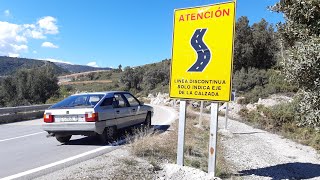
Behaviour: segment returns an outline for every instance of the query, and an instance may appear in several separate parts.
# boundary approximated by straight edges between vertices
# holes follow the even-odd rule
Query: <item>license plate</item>
[[[62,121],[60,122],[77,122],[78,120],[78,116],[61,116],[60,120]]]

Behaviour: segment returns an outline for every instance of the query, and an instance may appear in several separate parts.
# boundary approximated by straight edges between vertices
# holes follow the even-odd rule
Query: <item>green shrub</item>
[[[268,82],[269,82],[266,86],[267,89],[270,89],[270,93],[281,93],[292,92],[296,92],[298,91],[298,87],[295,85],[286,81],[285,78],[284,74],[280,71],[275,70],[271,69],[267,72],[269,78]]]
[[[244,68],[243,67],[240,71],[236,71],[233,76],[233,87],[238,91],[243,92],[247,92],[257,86],[263,86],[268,83],[268,79],[267,72],[266,70],[261,70],[254,68],[248,68],[247,70]]]
[[[237,71],[234,76],[234,87],[245,97],[237,103],[242,104],[255,103],[261,98],[266,98],[272,94],[281,93],[286,93],[297,92],[298,89],[297,86],[291,84],[285,81],[285,77],[281,72],[271,69],[267,71],[263,70],[259,70],[254,68],[250,68],[246,72],[243,68],[241,71]]]

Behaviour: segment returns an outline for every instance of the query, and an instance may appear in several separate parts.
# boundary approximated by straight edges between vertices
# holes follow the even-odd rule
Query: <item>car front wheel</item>
[[[144,123],[145,127],[149,129],[150,127],[151,129],[151,114],[152,113],[148,112]]]

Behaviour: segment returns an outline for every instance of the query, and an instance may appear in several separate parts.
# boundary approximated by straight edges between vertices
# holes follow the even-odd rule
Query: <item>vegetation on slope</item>
[[[59,89],[58,81],[55,75],[54,70],[51,66],[44,66],[30,69],[20,69],[12,76],[7,77],[2,80],[0,85],[0,106],[12,106],[27,105],[44,103],[51,97],[57,94]]]
[[[89,71],[106,70],[112,70],[112,68],[107,68],[109,67],[104,68],[100,67],[95,67],[84,65],[78,65],[63,63],[55,62],[53,63],[60,67],[67,70],[72,73],[86,72]]]
[[[15,58],[4,56],[0,56],[0,76],[4,76],[11,75],[18,71],[20,69],[30,69],[38,67],[50,66],[52,69],[54,74],[63,74],[68,73],[68,70],[59,67],[53,63],[48,61],[44,61],[31,59],[25,58]]]

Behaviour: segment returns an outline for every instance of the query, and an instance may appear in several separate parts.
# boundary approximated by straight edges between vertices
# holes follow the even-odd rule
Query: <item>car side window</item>
[[[140,105],[139,100],[138,102],[136,98],[135,98],[130,94],[124,94],[125,97],[130,105],[131,106],[139,106]]]
[[[115,94],[114,97],[114,99],[115,97],[114,102],[115,100],[114,105],[117,109],[118,108],[126,107],[126,103],[122,96],[119,94]]]
[[[99,96],[90,96],[89,99],[89,103],[94,106],[95,105],[100,101],[101,97]]]
[[[108,106],[113,105],[113,98],[111,97],[109,98],[105,98],[101,104],[100,106]]]

